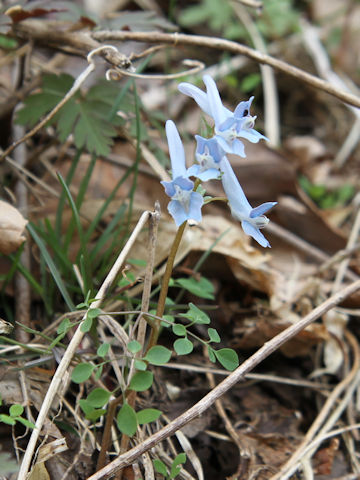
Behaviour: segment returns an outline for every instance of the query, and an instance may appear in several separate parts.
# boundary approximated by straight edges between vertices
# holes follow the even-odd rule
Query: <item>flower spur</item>
[[[221,161],[220,166],[222,173],[222,178],[221,178],[224,190],[226,194],[231,211],[233,217],[241,222],[242,227],[245,233],[255,239],[261,246],[270,248],[270,245],[268,241],[260,231],[264,227],[269,223],[269,219],[264,214],[276,205],[278,202],[266,202],[255,208],[252,208],[246,197],[244,192],[227,158],[224,156]]]

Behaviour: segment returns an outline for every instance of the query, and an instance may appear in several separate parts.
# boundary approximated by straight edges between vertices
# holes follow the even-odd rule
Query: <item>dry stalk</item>
[[[137,341],[142,345],[142,349],[135,356],[140,357],[145,350],[146,331],[147,323],[144,316],[149,310],[152,282],[155,260],[155,253],[157,237],[158,226],[160,219],[160,205],[156,202],[155,210],[151,215],[149,221],[149,238],[148,242],[149,252],[144,280],[141,311],[138,318],[138,322]],[[104,430],[104,436],[109,442],[110,438],[109,432],[106,432],[106,428],[110,428],[113,423],[118,398],[112,404],[111,413],[109,409]],[[120,452],[125,452],[128,448],[130,437],[124,434],[121,439],[120,448]],[[132,391],[128,396],[127,401],[130,406],[134,408],[136,404],[136,392]],[[110,443],[103,443],[102,447],[105,451],[100,452],[99,460],[101,456],[103,462]],[[123,469],[117,472],[116,480],[122,480]],[[132,364],[130,369],[128,381],[131,379],[134,369]],[[101,469],[103,465],[98,461],[97,469]]]
[[[15,319],[26,327],[30,327],[31,293],[30,284],[21,273],[17,271],[14,278],[15,296],[17,300],[15,304]],[[15,193],[17,201],[17,205],[24,217],[28,218],[28,193],[26,184],[19,178],[15,185]],[[31,271],[31,259],[29,241],[24,244],[20,258],[20,262],[26,270]],[[25,145],[21,145],[14,153],[14,162],[21,167],[25,167],[27,160],[27,150]],[[16,337],[19,342],[26,344],[30,341],[30,335],[28,331],[21,327],[16,329]],[[13,133],[15,141],[24,135],[24,128],[21,126],[13,126]]]
[[[325,301],[297,323],[289,327],[267,342],[224,380],[192,407],[160,430],[148,438],[143,442],[120,456],[98,472],[91,476],[88,480],[97,480],[108,478],[120,469],[130,464],[145,452],[163,440],[167,438],[195,418],[204,412],[218,399],[243,378],[243,376],[254,368],[278,348],[332,308],[360,289],[360,279],[343,289]]]
[[[57,394],[63,378],[78,347],[85,333],[80,330],[83,322],[86,318],[87,311],[73,336],[55,373],[43,402],[37,418],[36,423],[25,452],[18,476],[18,480],[25,480],[28,472],[38,438],[52,403]],[[89,310],[96,308],[100,306],[117,275],[135,241],[140,232],[148,220],[151,212],[145,211],[141,216],[129,239],[118,257],[96,295],[95,300],[90,306]]]

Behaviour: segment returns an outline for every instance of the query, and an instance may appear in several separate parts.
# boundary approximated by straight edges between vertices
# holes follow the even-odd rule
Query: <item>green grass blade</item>
[[[120,187],[126,180],[129,176],[133,170],[133,167],[130,167],[120,180],[118,182],[108,197],[104,202],[96,214],[87,231],[85,235],[85,241],[88,243],[90,240],[91,236],[97,227],[101,219],[109,205],[114,198],[116,193]]]
[[[27,228],[38,247],[41,253],[44,258],[47,265],[59,290],[62,295],[67,306],[71,311],[75,310],[75,307],[71,299],[67,289],[56,266],[49,253],[43,241],[37,233],[31,222],[28,223]]]
[[[127,207],[124,203],[118,210],[111,221],[109,223],[106,228],[97,241],[95,245],[90,254],[90,262],[96,262],[96,258],[100,253],[102,248],[104,247],[111,237],[115,238],[117,243],[119,243],[119,237],[114,231],[115,227],[118,225],[119,221],[125,214],[125,212]],[[119,230],[123,228],[120,224]]]
[[[94,169],[96,162],[96,158],[98,157],[94,154],[92,154],[90,163],[84,176],[80,184],[79,191],[77,195],[76,202],[75,202],[78,209],[79,211],[80,209],[82,204],[87,190],[89,185],[90,179]]]
[[[62,191],[59,199],[58,206],[56,215],[55,226],[55,230],[56,234],[59,239],[61,238],[62,226],[62,220],[66,197],[64,189]],[[67,185],[70,185],[74,176],[77,167],[79,163],[82,152],[82,149],[78,149],[76,154],[72,161],[71,166],[68,173],[66,177],[66,181]]]
[[[93,290],[91,270],[91,266],[86,241],[81,223],[80,217],[77,205],[75,202],[67,185],[60,173],[56,173],[62,186],[65,191],[66,196],[71,208],[74,220],[79,237],[80,243],[80,247],[79,251],[77,255],[76,261],[78,262],[82,254],[84,258],[85,274],[82,280],[84,284],[84,290],[86,293],[89,289]]]

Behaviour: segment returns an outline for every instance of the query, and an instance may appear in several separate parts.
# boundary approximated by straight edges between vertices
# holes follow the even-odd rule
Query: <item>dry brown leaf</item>
[[[201,241],[194,245],[194,249],[203,251],[207,251],[221,235],[227,232],[213,248],[213,253],[218,253],[224,256],[235,277],[240,281],[248,285],[257,290],[262,291],[270,295],[272,291],[273,280],[271,272],[266,266],[271,256],[266,250],[256,247],[250,245],[251,241],[249,236],[245,235],[239,223],[230,221],[223,217],[210,215],[203,216]]]
[[[251,239],[242,230],[238,223],[230,221],[223,217],[212,215],[205,215],[201,224],[197,227],[187,227],[176,257],[175,265],[179,264],[191,251],[207,252],[212,247],[212,252],[222,255],[237,279],[257,290],[271,294],[274,282],[271,270],[266,267],[271,256],[268,252],[250,245]],[[155,265],[160,265],[167,258],[176,233],[174,222],[169,219],[168,221],[160,221],[157,239]],[[148,231],[143,231],[139,236],[128,257],[147,261],[148,253]],[[131,271],[137,277],[141,277],[145,274],[143,268],[131,265]],[[225,233],[218,243],[214,246],[214,242]],[[133,217],[138,218],[139,212]]]
[[[29,473],[29,479],[27,480],[50,480],[50,476],[46,468],[45,464],[43,462],[39,463],[36,463],[32,469]]]
[[[26,239],[23,233],[25,227],[28,222],[16,208],[4,201],[0,200],[0,253],[9,254],[17,250]]]
[[[233,342],[232,347],[242,350],[246,350],[258,348],[291,325],[289,322],[280,321],[273,318],[261,318],[254,321],[245,321],[242,326],[236,326],[234,329],[234,334],[237,338]],[[326,328],[322,325],[318,324],[314,324],[309,326],[304,330],[284,344],[280,349],[283,354],[290,358],[307,355],[313,347],[328,338],[328,334]],[[237,337],[241,334],[241,338]]]
[[[39,411],[48,388],[51,376],[53,372],[37,368],[29,368],[27,371],[27,392],[30,405],[35,407]],[[0,367],[0,396],[4,404],[9,405],[17,403],[21,404],[25,401],[21,386],[18,372],[8,367]],[[51,436],[57,439],[62,438],[62,435],[56,425],[48,419],[46,419],[42,430],[42,434]],[[52,407],[54,412],[58,407],[58,401]]]
[[[55,440],[40,447],[36,463],[32,469],[29,474],[29,480],[50,480],[50,476],[46,468],[45,463],[46,461],[51,459],[54,456],[67,450],[68,448],[66,444],[65,438],[60,438]]]
[[[0,318],[0,334],[5,335],[10,334],[13,329],[14,328],[12,324]]]
[[[317,246],[327,253],[332,254],[345,247],[345,239],[340,231],[334,229],[326,222],[314,204],[312,209],[308,208],[309,204],[307,205],[293,197],[284,196],[279,199],[279,205],[277,205],[275,213],[281,224],[285,226],[291,232],[315,246]],[[305,201],[306,195],[303,193]],[[307,197],[306,202],[310,201]],[[302,192],[299,188],[299,194]]]

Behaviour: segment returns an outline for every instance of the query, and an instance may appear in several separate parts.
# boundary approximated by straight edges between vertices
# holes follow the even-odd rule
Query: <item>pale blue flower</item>
[[[209,139],[204,138],[198,135],[195,135],[197,146],[195,155],[198,163],[190,167],[187,172],[189,176],[194,176],[203,181],[207,181],[211,179],[220,179],[220,162],[222,157],[225,153],[219,145],[217,141],[214,137]]]
[[[166,132],[169,148],[172,171],[172,181],[168,182],[164,181],[161,182],[165,189],[165,193],[172,198],[168,205],[168,210],[178,227],[187,220],[192,220],[198,222],[202,220],[201,209],[203,202],[203,198],[201,194],[193,191],[194,183],[188,178],[188,174],[185,163],[185,155],[183,145],[176,127],[173,121],[169,120],[166,123]]]
[[[264,227],[268,224],[269,220],[264,214],[278,203],[276,202],[266,202],[255,208],[252,208],[246,197],[244,192],[227,158],[224,156],[221,161],[220,167],[223,174],[221,178],[224,190],[227,196],[232,215],[235,219],[239,220],[245,233],[255,239],[262,247],[271,247],[268,241],[260,231]]]
[[[265,136],[256,131],[254,128],[256,116],[250,116],[250,109],[254,96],[247,101],[240,102],[233,113],[223,105],[216,84],[209,75],[204,75],[203,80],[206,86],[206,93],[194,86],[188,83],[180,83],[178,87],[181,92],[193,98],[204,112],[213,117],[215,124],[215,132],[217,141],[223,150],[227,153],[232,153],[245,158],[244,146],[240,138],[245,138],[252,143],[256,143],[261,139],[268,140]]]

